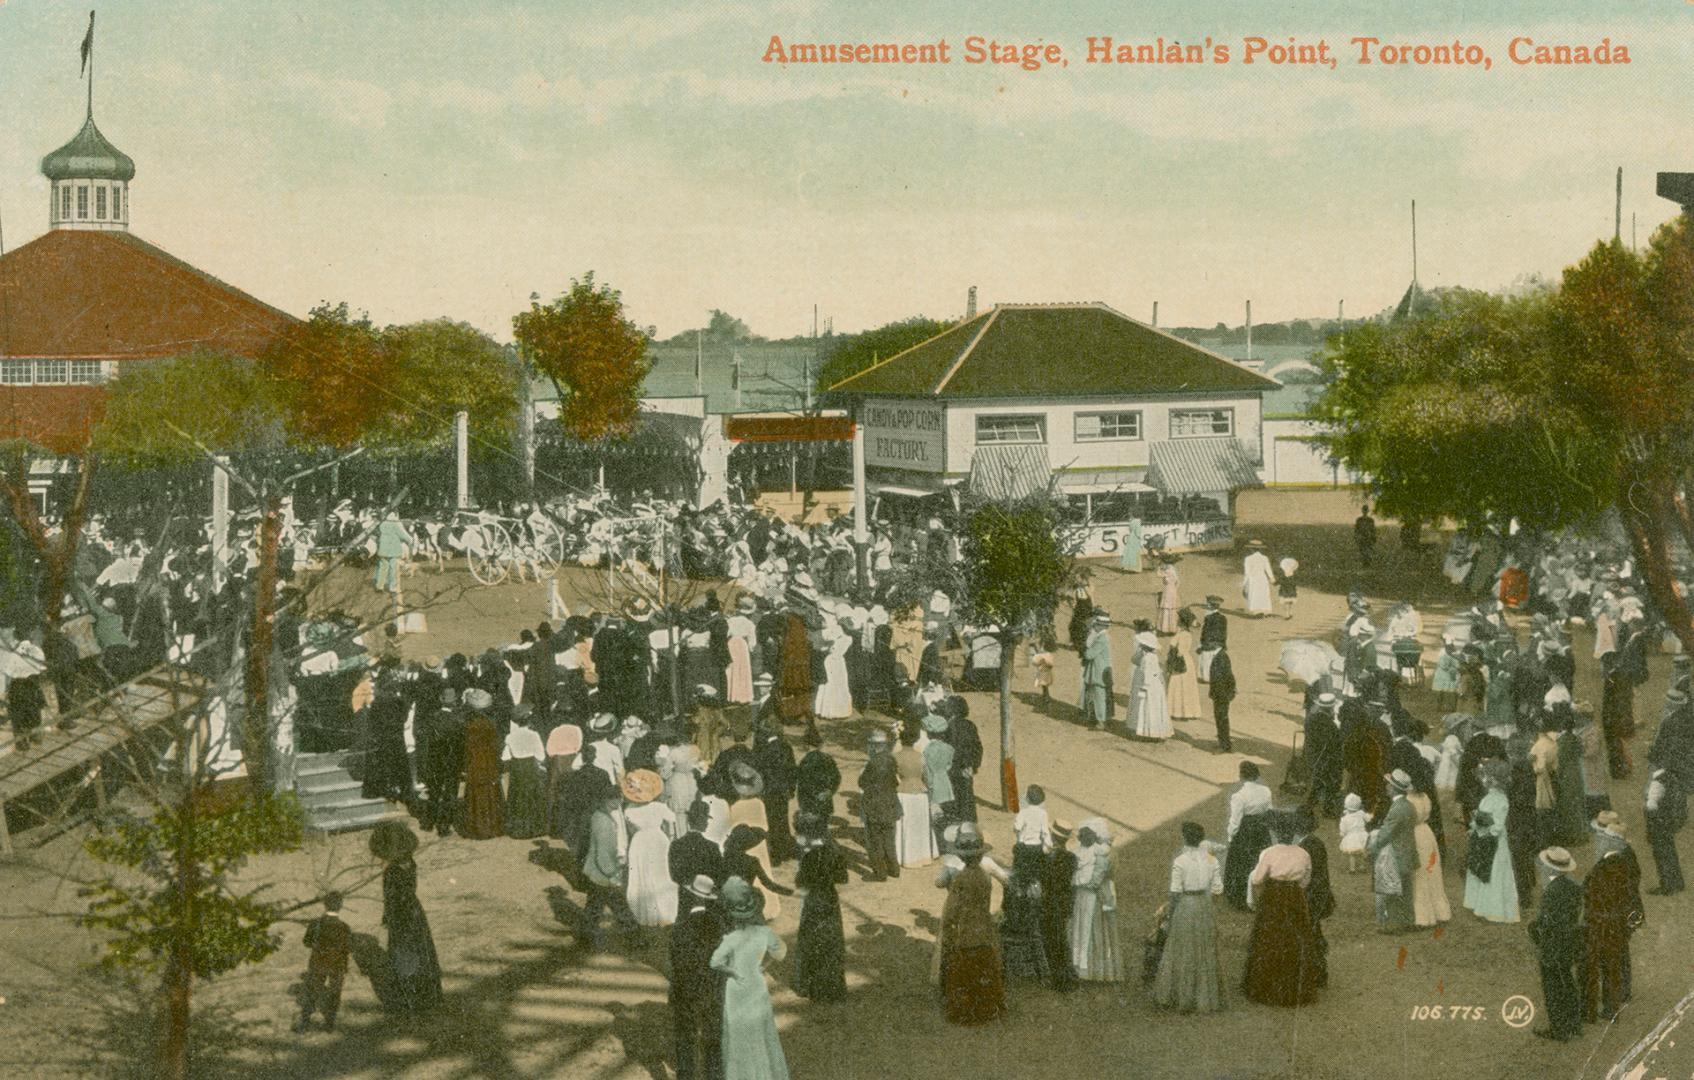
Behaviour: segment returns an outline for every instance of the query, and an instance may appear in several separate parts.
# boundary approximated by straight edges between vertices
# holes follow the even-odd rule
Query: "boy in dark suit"
[[[306,1030],[314,1013],[322,1012],[325,1031],[333,1031],[350,954],[352,939],[350,927],[336,915],[342,905],[342,894],[333,890],[323,897],[325,913],[308,924],[304,940],[310,951],[307,970],[302,980],[300,1000],[301,1014],[293,1028],[297,1033]]]
[[[1545,1007],[1549,1021],[1548,1027],[1536,1030],[1537,1036],[1558,1041],[1568,1041],[1580,1035],[1582,1026],[1582,1002],[1573,971],[1581,955],[1582,935],[1582,889],[1570,876],[1576,865],[1569,852],[1560,846],[1541,851],[1540,859],[1555,874],[1545,887],[1535,919],[1528,931],[1538,950]]]

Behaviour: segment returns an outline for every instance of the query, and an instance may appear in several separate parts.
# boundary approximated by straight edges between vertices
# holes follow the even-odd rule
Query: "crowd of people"
[[[658,606],[638,594],[617,609],[553,616],[482,652],[404,661],[396,633],[359,636],[352,621],[310,614],[291,585],[279,602],[278,785],[290,785],[289,755],[311,747],[364,749],[363,795],[404,804],[420,829],[447,836],[558,841],[580,935],[595,948],[668,936],[678,1075],[786,1076],[763,966],[789,949],[767,924],[799,894],[791,980],[801,997],[829,1003],[848,996],[840,891],[853,867],[870,883],[932,866],[944,899],[931,971],[947,1020],[978,1025],[1006,1015],[1008,980],[1038,980],[1059,989],[1127,981],[1110,827],[1100,816],[1074,825],[1048,815],[1044,791],[1029,787],[1012,823],[1009,867],[996,861],[976,817],[983,744],[961,691],[998,685],[1000,628],[964,625],[944,592],[904,605],[876,585],[899,563],[957,560],[958,543],[941,523],[874,534],[868,591],[860,587],[846,523],[800,528],[736,507],[696,511],[589,500],[547,512],[579,541],[571,556],[653,575],[660,553],[649,530],[615,531],[613,523],[662,514],[680,542],[665,552],[686,576],[726,581],[687,606]],[[1252,761],[1243,761],[1219,839],[1188,821],[1139,967],[1152,1000],[1175,1011],[1208,1012],[1224,1007],[1213,897],[1253,915],[1240,984],[1248,1000],[1281,1007],[1311,1003],[1329,982],[1325,922],[1335,910],[1326,832],[1352,872],[1368,872],[1382,932],[1439,926],[1453,918],[1443,868],[1455,858],[1465,867],[1462,907],[1489,923],[1518,923],[1539,890],[1534,929],[1553,1038],[1566,1039],[1629,999],[1629,936],[1644,918],[1639,865],[1606,783],[1634,776],[1635,693],[1664,637],[1626,559],[1567,540],[1544,550],[1506,547],[1486,598],[1443,628],[1440,651],[1424,665],[1421,616],[1405,603],[1376,620],[1363,593],[1351,595],[1328,670],[1304,680],[1304,746],[1282,807]],[[74,598],[91,617],[96,650],[11,635],[6,651],[39,661],[41,676],[12,677],[7,701],[20,742],[28,738],[31,681],[67,698],[221,638],[228,609],[209,588],[209,542],[162,549],[96,521]],[[1082,588],[1071,598],[1067,639],[1080,664],[1077,713],[1086,725],[1162,741],[1209,703],[1218,752],[1232,752],[1229,709],[1238,692],[1223,598],[1207,595],[1202,613],[1182,602],[1179,557],[1161,557],[1153,617],[1128,621],[1134,653],[1125,696],[1116,685],[1111,642],[1123,627]],[[441,999],[441,973],[417,893],[416,835],[389,822],[376,833],[393,976],[379,996],[398,1011],[420,1012]],[[1694,719],[1686,657],[1681,656],[1646,763],[1643,806],[1661,894],[1684,888],[1675,847],[1694,774]],[[372,513],[349,515],[342,532],[368,538],[380,589],[398,588],[403,571],[382,561],[428,555],[442,529]],[[1242,562],[1241,613],[1292,618],[1299,564],[1253,540]],[[861,774],[846,779],[818,724],[870,717]],[[1577,693],[1569,632],[1591,625],[1602,674],[1597,711]],[[1033,688],[1051,700],[1058,635],[1036,632],[1027,657]],[[1444,714],[1432,725],[1405,708],[1401,691],[1426,672]],[[1461,536],[1444,568],[1455,582],[1475,581],[1484,549]],[[862,825],[856,852],[830,824],[844,786]],[[250,531],[237,541],[224,588],[238,590],[255,565]],[[1374,524],[1355,527],[1363,567],[1374,549]],[[1579,884],[1573,848],[1594,854]],[[341,939],[329,921],[313,941]],[[334,1002],[311,1002],[333,1023]]]

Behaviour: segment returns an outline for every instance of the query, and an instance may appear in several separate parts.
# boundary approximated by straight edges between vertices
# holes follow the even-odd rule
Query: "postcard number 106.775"
[[[1444,1005],[1417,1005],[1411,1009],[1411,1019],[1420,1021],[1427,1020],[1444,1020],[1455,1021],[1470,1020],[1477,1021],[1484,1020],[1488,1014],[1488,1008],[1479,1006]]]

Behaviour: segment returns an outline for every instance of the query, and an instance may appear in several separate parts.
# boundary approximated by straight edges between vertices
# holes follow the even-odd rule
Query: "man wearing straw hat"
[[[1411,886],[1418,864],[1415,836],[1415,813],[1406,796],[1411,787],[1410,777],[1405,771],[1396,769],[1385,778],[1392,800],[1382,824],[1371,836],[1366,849],[1375,862],[1374,888],[1380,932],[1393,933],[1409,929],[1413,920]]]
[[[1111,713],[1109,697],[1111,682],[1112,657],[1108,630],[1111,624],[1109,612],[1096,608],[1091,616],[1083,657],[1083,692],[1081,704],[1089,725],[1096,730],[1103,729],[1109,720]]]
[[[1573,971],[1581,953],[1582,890],[1571,877],[1576,865],[1569,852],[1561,847],[1550,847],[1541,852],[1540,861],[1553,873],[1543,892],[1536,917],[1529,927],[1530,938],[1537,946],[1548,1027],[1535,1030],[1538,1037],[1567,1042],[1581,1034],[1581,1000]]]
[[[1588,1023],[1612,1019],[1631,996],[1630,935],[1643,924],[1645,911],[1639,888],[1640,866],[1624,835],[1624,827],[1617,812],[1605,809],[1591,823],[1596,861],[1584,880],[1584,927],[1583,934],[1584,1018]]]
[[[1202,621],[1196,657],[1198,666],[1197,679],[1201,682],[1209,682],[1211,661],[1218,651],[1226,646],[1228,633],[1227,619],[1222,609],[1222,598],[1215,595],[1208,595],[1205,599],[1207,611]]]
[[[675,1044],[675,1073],[678,1080],[690,1080],[698,1074],[712,1080],[723,1077],[721,1041],[722,1007],[718,981],[709,964],[728,927],[717,899],[717,886],[713,877],[700,873],[681,885],[684,907],[670,933],[669,948],[671,971],[669,994]]]

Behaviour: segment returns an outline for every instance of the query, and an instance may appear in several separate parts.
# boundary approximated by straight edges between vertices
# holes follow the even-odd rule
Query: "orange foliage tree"
[[[635,427],[642,383],[652,364],[647,355],[648,337],[624,313],[620,292],[604,284],[596,285],[592,271],[554,301],[544,305],[533,295],[530,309],[513,317],[514,335],[526,360],[554,383],[561,400],[560,422],[571,436],[585,441],[628,435]]]

